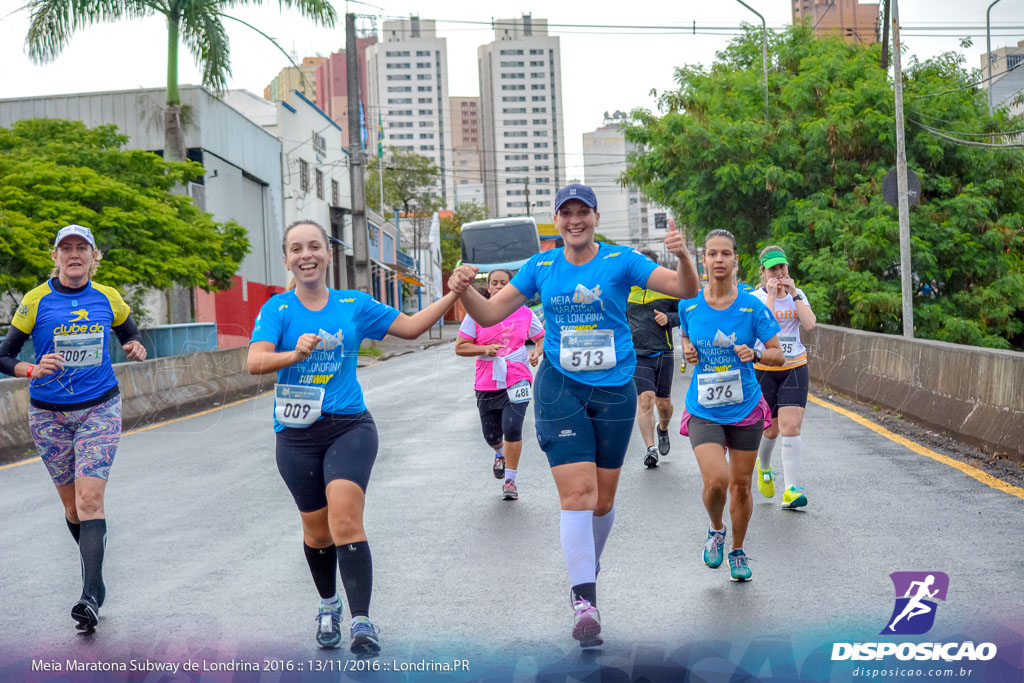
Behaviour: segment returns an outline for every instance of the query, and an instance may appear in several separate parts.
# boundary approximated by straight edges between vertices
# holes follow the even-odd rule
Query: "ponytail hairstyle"
[[[705,236],[704,245],[706,246],[709,239],[716,237],[723,237],[729,239],[732,243],[734,254],[737,249],[737,243],[733,234],[727,230],[721,229],[713,229]]]
[[[311,225],[315,227],[320,231],[325,249],[330,250],[331,239],[325,228],[318,223],[310,219],[299,219],[289,224],[284,231],[282,241],[282,252],[287,258],[287,252],[288,236],[291,230],[296,227],[302,225]],[[289,291],[295,288],[296,284],[292,277],[285,291]]]
[[[758,288],[766,289],[766,268],[760,264],[761,259],[766,255],[765,254],[771,251],[784,251],[780,246],[774,245],[769,245],[760,251],[758,258],[759,264],[759,276],[760,278]]]

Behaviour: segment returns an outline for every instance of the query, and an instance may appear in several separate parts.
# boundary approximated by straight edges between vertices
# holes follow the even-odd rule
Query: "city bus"
[[[461,263],[478,267],[481,273],[486,273],[495,268],[501,268],[515,272],[524,265],[529,258],[541,251],[541,245],[536,221],[531,217],[511,217],[470,222],[461,225]]]

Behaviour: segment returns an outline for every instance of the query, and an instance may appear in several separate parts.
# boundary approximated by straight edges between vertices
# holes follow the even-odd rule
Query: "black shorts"
[[[761,387],[762,394],[770,409],[773,418],[778,417],[778,411],[780,407],[796,406],[806,408],[809,386],[809,376],[807,364],[781,371],[766,371],[756,370],[756,377]]]
[[[671,352],[667,351],[655,357],[637,356],[634,378],[638,395],[652,390],[657,398],[670,398],[673,379],[674,358]]]
[[[378,436],[374,420],[368,411],[352,415],[324,414],[323,418],[307,428],[288,428],[276,433],[276,458],[279,471],[300,512],[307,513],[319,510],[327,506],[326,487],[331,481],[342,479],[355,482],[365,493],[378,449]]]
[[[522,427],[529,402],[512,403],[505,389],[488,391],[476,389],[477,405],[484,437],[488,445],[496,448],[500,446],[502,441],[517,442],[522,441]]]
[[[689,439],[693,448],[708,443],[715,443],[720,445],[724,448],[743,451],[756,451],[759,447],[763,430],[764,421],[760,420],[749,426],[738,426],[730,424],[721,424],[695,416],[691,416],[688,423]]]

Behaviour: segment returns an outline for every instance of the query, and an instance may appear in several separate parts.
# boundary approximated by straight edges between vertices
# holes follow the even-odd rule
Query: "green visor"
[[[761,257],[761,265],[767,269],[780,264],[789,264],[785,254],[780,250],[774,250],[768,252]]]

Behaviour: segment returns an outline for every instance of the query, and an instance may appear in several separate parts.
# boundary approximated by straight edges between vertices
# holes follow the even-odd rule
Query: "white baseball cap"
[[[90,228],[75,224],[71,224],[64,227],[58,232],[54,245],[54,250],[58,247],[61,241],[70,236],[78,236],[84,239],[96,250],[96,243]]]

